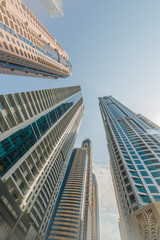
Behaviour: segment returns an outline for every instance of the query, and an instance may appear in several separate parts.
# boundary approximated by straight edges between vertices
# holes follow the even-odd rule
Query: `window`
[[[141,162],[142,161],[138,160],[133,161],[137,164],[141,164]]]
[[[151,171],[156,170],[156,167],[152,165],[153,166],[148,166],[147,168]]]
[[[148,186],[149,189],[151,193],[159,193],[158,189],[154,186]]]
[[[151,173],[154,178],[159,177],[160,177],[160,172],[151,172]]]
[[[144,203],[151,203],[151,201],[149,197],[147,196],[141,196],[142,199]]]
[[[141,170],[145,169],[143,165],[137,165],[138,169]]]
[[[140,171],[141,175],[144,176],[149,176],[147,172],[145,171]]]
[[[146,191],[144,187],[139,187],[137,186],[139,192],[144,193],[146,193]]]
[[[137,172],[131,172],[132,176],[137,176],[138,178],[138,176]]]
[[[160,186],[160,179],[156,179],[157,184]]]
[[[143,184],[142,183],[140,179],[134,179],[135,183],[139,184]]]
[[[147,184],[153,184],[153,181],[149,178],[144,178],[144,180],[146,183]]]

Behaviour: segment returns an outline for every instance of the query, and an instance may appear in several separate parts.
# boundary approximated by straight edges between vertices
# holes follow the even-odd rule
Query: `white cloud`
[[[100,222],[100,239],[103,240],[120,240],[120,237],[118,225],[118,218],[119,218],[116,201],[112,181],[110,170],[108,166],[104,164],[100,164],[94,163],[93,168],[93,172],[95,173],[98,185],[99,199]]]

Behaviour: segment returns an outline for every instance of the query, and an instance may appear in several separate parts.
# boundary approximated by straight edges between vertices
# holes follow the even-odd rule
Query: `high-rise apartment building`
[[[58,239],[56,240],[76,239],[78,240],[83,239],[83,235],[84,227],[83,223],[85,211],[85,202],[86,186],[87,174],[88,156],[85,149],[81,148],[78,148],[73,150],[69,163],[68,167],[64,181],[64,186],[62,190],[56,212],[54,216],[53,222],[51,222],[50,229],[48,235],[46,239]]]
[[[63,182],[62,188],[57,201],[57,207],[55,211],[51,220],[46,239],[55,239],[59,240],[66,239],[89,240],[87,239],[95,240],[99,240],[99,217],[98,196],[98,192],[96,179],[94,173],[92,176],[92,144],[89,139],[85,139],[82,143],[81,148],[77,148],[73,150]],[[92,180],[89,176],[93,177],[93,185]]]
[[[0,2],[0,73],[30,76],[37,77],[53,78],[55,79],[59,77],[65,78],[71,75],[71,66],[68,55],[60,45],[54,38],[38,20],[33,14],[25,5],[21,0],[4,0]]]
[[[100,240],[100,233],[99,216],[99,206],[98,191],[98,187],[96,178],[95,174],[92,173],[92,240]]]
[[[91,140],[87,138],[82,142],[81,147],[86,149],[87,151],[88,158],[87,175],[86,185],[85,202],[85,206],[84,223],[83,240],[92,240],[92,144]]]
[[[79,129],[83,114],[83,102],[81,94],[81,90],[79,86],[72,87],[35,91],[4,95],[0,95],[0,173],[2,180],[6,184],[9,191],[24,212],[29,213],[31,219],[34,227],[37,231],[43,240],[52,215],[61,185],[66,171],[77,133]]]
[[[160,170],[160,127],[155,124],[140,114],[136,114],[113,98],[112,96],[99,98],[99,103],[107,139],[110,158],[110,162],[113,181],[119,210],[120,220],[119,224],[120,228],[121,236],[123,240],[141,240],[160,239]]]
[[[64,16],[63,11],[62,0],[41,0],[42,3],[50,15],[51,17],[55,17]]]

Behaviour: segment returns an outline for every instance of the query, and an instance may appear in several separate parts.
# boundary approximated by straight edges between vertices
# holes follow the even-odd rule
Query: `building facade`
[[[62,190],[57,209],[50,227],[49,233],[46,239],[58,239],[56,240],[75,239],[80,240],[83,236],[83,232],[84,228],[83,223],[85,211],[85,198],[86,186],[87,174],[88,156],[85,149],[81,148],[78,148],[73,150],[70,160],[68,168],[66,172],[66,179],[64,179],[64,186]]]
[[[98,187],[96,178],[95,174],[92,173],[92,240],[100,240],[100,231],[99,214],[99,206],[98,191]]]
[[[120,220],[119,224],[120,228],[121,236],[123,240],[129,239],[143,240],[160,239],[160,213],[159,215],[160,200],[160,127],[155,124],[140,114],[136,114],[113,98],[112,96],[99,98],[99,103],[105,130],[106,134],[110,159],[111,171],[116,195],[117,203],[119,210]]]
[[[62,2],[62,0],[41,0],[42,3],[50,15],[51,17],[55,17],[64,16]]]
[[[72,87],[35,91],[4,95],[0,95],[0,174],[2,179],[6,184],[9,191],[12,195],[17,203],[24,212],[29,213],[34,227],[37,231],[43,240],[59,193],[59,192],[73,147],[82,119],[83,113],[83,100],[81,94],[81,90],[79,86]]]
[[[83,240],[92,240],[92,144],[91,140],[87,138],[82,142],[81,147],[86,149],[87,151],[88,158],[87,175],[86,185],[85,202],[85,210],[84,219],[83,223],[84,223]]]
[[[64,78],[71,75],[71,63],[69,62],[69,58],[67,54],[57,41],[54,38],[38,20],[33,14],[25,5],[21,0],[4,0],[0,2],[0,73],[7,74],[23,75],[27,76],[51,78],[56,79],[60,77]]]
[[[34,229],[30,224],[29,219],[27,219],[20,209],[12,196],[8,191],[7,188],[4,183],[0,180],[0,239],[3,240],[11,240],[9,239],[15,240],[19,240],[26,239],[24,240],[30,239],[35,240],[39,240],[39,239],[38,235]]]

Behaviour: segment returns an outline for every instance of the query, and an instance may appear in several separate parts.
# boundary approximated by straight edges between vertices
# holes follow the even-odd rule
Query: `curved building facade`
[[[72,67],[67,54],[57,41],[54,38],[38,20],[33,14],[25,5],[21,0],[4,0],[0,2],[0,73],[7,74],[23,75],[27,76],[51,78],[56,79],[60,77],[64,78],[70,76]]]

